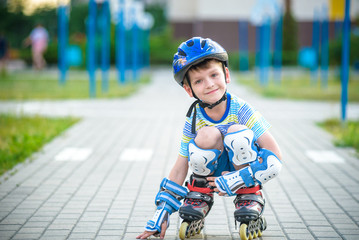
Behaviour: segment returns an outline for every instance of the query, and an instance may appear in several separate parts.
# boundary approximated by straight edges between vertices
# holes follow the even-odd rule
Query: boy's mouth
[[[215,93],[217,90],[218,92],[218,89],[214,89],[214,90],[207,92],[206,95],[209,95]]]

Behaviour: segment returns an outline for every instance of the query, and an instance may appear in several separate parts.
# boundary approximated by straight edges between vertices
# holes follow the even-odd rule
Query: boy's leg
[[[206,177],[213,174],[216,170],[218,165],[218,161],[223,151],[223,140],[221,132],[214,127],[204,127],[199,130],[195,139],[190,142],[189,147],[189,167],[193,172],[189,180],[186,184],[189,191],[179,211],[179,215],[185,220],[191,221],[203,219],[209,212],[213,204],[213,191],[208,184]]]

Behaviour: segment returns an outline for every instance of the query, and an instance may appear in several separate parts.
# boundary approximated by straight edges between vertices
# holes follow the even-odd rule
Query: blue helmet
[[[172,62],[174,77],[176,82],[182,86],[185,75],[190,68],[190,67],[203,61],[207,59],[216,59],[222,62],[227,66],[228,64],[228,56],[226,50],[222,47],[216,42],[208,38],[197,37],[193,37],[180,45],[177,52],[174,56],[173,63]]]

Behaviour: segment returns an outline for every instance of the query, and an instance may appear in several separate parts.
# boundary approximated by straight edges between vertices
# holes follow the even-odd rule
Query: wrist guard
[[[148,221],[145,227],[145,231],[156,231],[161,232],[161,226],[164,221],[167,221],[167,226],[169,226],[169,215],[178,210],[181,205],[181,201],[187,194],[187,189],[168,179],[164,178],[161,182],[159,191],[155,199],[155,203],[157,207],[156,211],[152,219]]]

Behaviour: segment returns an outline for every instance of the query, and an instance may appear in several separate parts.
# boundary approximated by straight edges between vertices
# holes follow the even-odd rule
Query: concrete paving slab
[[[176,158],[186,111],[192,102],[173,80],[169,70],[155,70],[153,74],[153,83],[143,88],[135,95],[126,99],[10,102],[0,102],[0,111],[53,116],[64,116],[71,115],[81,117],[81,121],[50,143],[33,156],[34,161],[18,166],[16,174],[2,177],[0,187],[0,239],[133,239],[142,231],[146,221],[152,217],[154,210],[154,198],[163,177],[167,176]],[[263,99],[244,87],[231,83],[228,90],[245,99],[258,109],[273,126],[272,131],[283,151],[284,166],[280,176],[265,185],[266,209],[264,214],[268,222],[268,228],[261,239],[359,239],[359,160],[350,149],[340,149],[333,146],[331,136],[316,126],[316,122],[327,118],[340,116],[340,104],[336,103]],[[233,198],[216,197],[214,206],[206,221],[203,239],[240,239],[233,220]],[[68,148],[77,149],[90,149],[80,161],[56,161],[59,154]],[[341,158],[344,162],[313,161],[308,155],[308,151],[329,152]],[[165,239],[177,239],[180,220],[176,212],[171,218],[171,225]],[[349,104],[348,117],[355,118],[359,117],[359,104]],[[143,149],[134,157],[129,160],[128,151]]]

